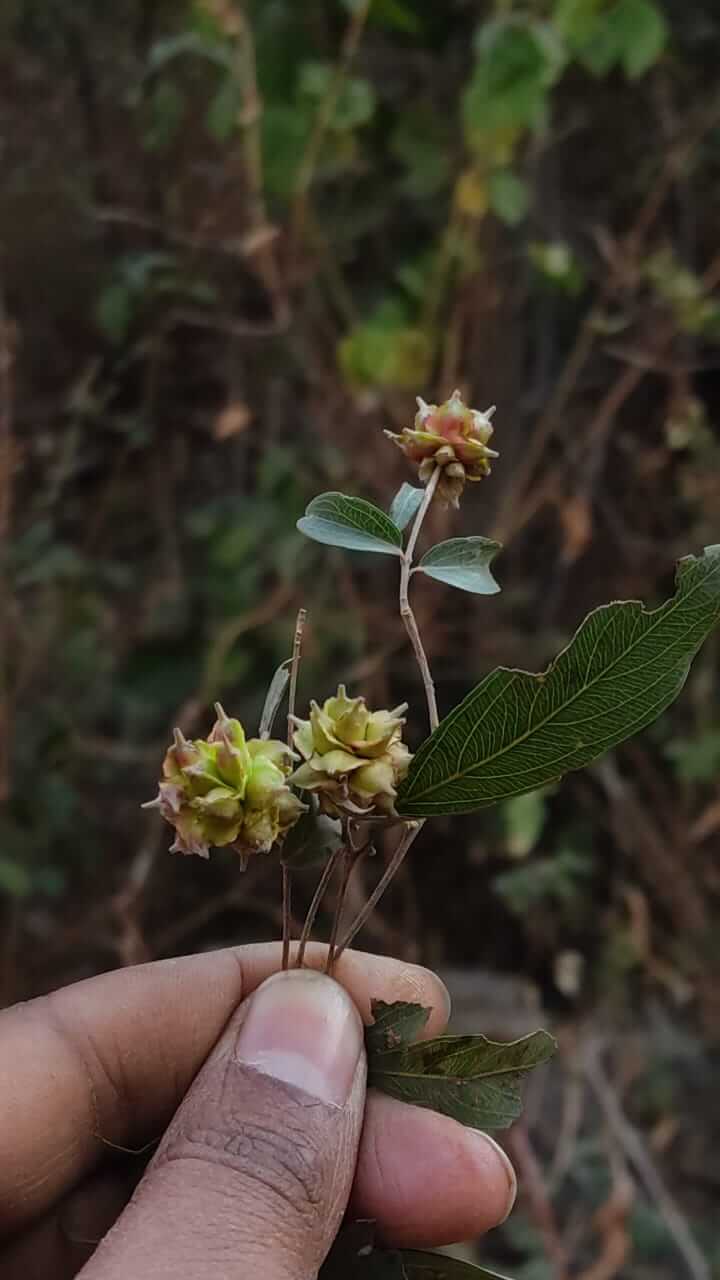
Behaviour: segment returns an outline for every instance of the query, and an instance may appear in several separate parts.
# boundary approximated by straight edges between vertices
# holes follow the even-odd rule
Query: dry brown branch
[[[603,1045],[596,1040],[588,1044],[583,1061],[583,1072],[604,1113],[608,1126],[629,1164],[636,1172],[648,1195],[655,1203],[669,1234],[685,1264],[687,1272],[694,1280],[711,1280],[710,1267],[695,1241],[685,1216],[664,1182],[641,1136],[625,1114],[617,1093],[602,1064]]]
[[[352,14],[344,34],[336,67],[325,94],[319,105],[312,131],[299,167],[295,188],[295,197],[291,215],[290,254],[292,260],[299,245],[304,237],[307,215],[309,193],[327,132],[332,120],[344,82],[357,52],[366,24],[372,0],[362,0]]]
[[[592,1227],[602,1241],[602,1250],[600,1256],[577,1276],[575,1280],[612,1280],[621,1273],[623,1267],[630,1257],[631,1241],[628,1229],[628,1218],[635,1199],[635,1187],[623,1162],[616,1158],[613,1180],[609,1196],[593,1217]]]
[[[554,1280],[568,1280],[568,1259],[557,1222],[553,1205],[543,1172],[534,1150],[524,1122],[519,1120],[508,1133],[506,1143],[510,1155],[516,1167],[523,1196],[526,1198],[529,1216],[542,1238],[545,1253],[548,1260],[552,1265]]]

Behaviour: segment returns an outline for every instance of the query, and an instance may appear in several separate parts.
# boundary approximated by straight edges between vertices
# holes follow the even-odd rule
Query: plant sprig
[[[292,962],[290,931],[292,875],[304,867],[319,866],[320,876],[301,930],[294,963],[301,966],[329,885],[338,878],[326,963],[329,974],[378,904],[426,822],[434,816],[469,813],[536,790],[585,765],[652,722],[679,695],[696,652],[720,620],[720,545],[679,561],[675,595],[653,611],[634,601],[603,605],[588,616],[558,658],[541,674],[501,668],[490,673],[441,719],[430,664],[410,599],[410,581],[419,574],[474,595],[495,596],[501,589],[489,569],[501,545],[480,535],[447,539],[415,558],[425,520],[435,500],[457,507],[466,484],[487,478],[495,451],[489,448],[492,412],[468,409],[457,391],[442,406],[419,404],[414,426],[390,437],[418,467],[423,489],[403,483],[387,513],[366,500],[331,491],[312,500],[297,526],[309,539],[346,550],[396,557],[399,562],[398,609],[418,667],[431,731],[412,757],[403,739],[407,705],[372,711],[362,696],[351,697],[343,685],[321,704],[312,700],[308,719],[296,716],[305,610],[298,614],[291,657],[280,667],[268,691],[258,739],[246,740],[242,726],[222,711],[208,739],[189,743],[178,733],[165,759],[157,806],[176,831],[175,849],[207,855],[210,845],[230,845],[242,858],[278,849],[282,870],[283,968]],[[543,1030],[510,1044],[497,1044],[481,1036],[421,1038],[429,1011],[413,1005],[375,1003],[366,1039],[370,1082],[386,1093],[481,1128],[504,1127],[521,1113],[521,1077],[553,1055],[555,1041]],[[353,1233],[341,1238],[323,1273],[379,1280],[447,1280],[492,1274],[435,1256],[359,1248]],[[398,836],[383,873],[343,934],[343,912],[353,870],[373,850],[375,839],[393,830]],[[287,742],[272,741],[269,733],[287,690],[288,696]]]

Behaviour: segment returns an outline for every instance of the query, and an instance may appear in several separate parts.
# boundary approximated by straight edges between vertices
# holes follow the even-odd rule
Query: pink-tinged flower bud
[[[500,455],[487,445],[494,432],[490,420],[494,412],[494,405],[482,412],[468,408],[463,402],[460,392],[456,390],[448,400],[439,406],[427,404],[420,398],[413,428],[405,428],[400,434],[385,432],[410,460],[418,464],[420,478],[425,484],[438,466],[442,471],[438,484],[438,493],[446,501],[457,507],[466,481],[476,482],[490,474],[490,461]]]
[[[158,808],[162,816],[175,830],[176,836],[171,851],[208,857],[211,846],[231,846],[245,863],[250,854],[269,851],[307,809],[286,783],[293,755],[284,743],[274,740],[246,739],[241,722],[227,716],[220,705],[216,704],[217,720],[207,740],[187,741],[177,728],[174,733],[174,742],[166,754],[158,797],[147,806]]]
[[[327,698],[322,707],[312,701],[309,720],[296,719],[294,744],[304,761],[289,780],[293,785],[317,793],[321,810],[332,816],[343,814],[366,814],[372,811],[393,813],[397,785],[406,775],[411,756],[401,737],[407,703],[390,710],[369,711],[363,697],[349,698],[344,685],[339,685],[336,697]]]

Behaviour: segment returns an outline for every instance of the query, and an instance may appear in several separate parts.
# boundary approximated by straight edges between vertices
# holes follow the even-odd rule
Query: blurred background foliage
[[[720,18],[713,0],[420,0],[119,0],[5,0],[0,10],[0,507],[3,679],[0,712],[0,891],[3,1001],[121,963],[278,932],[277,869],[262,859],[243,877],[222,853],[209,866],[165,856],[167,833],[138,807],[150,794],[170,725],[205,732],[215,697],[253,726],[272,670],[288,654],[297,606],[310,610],[300,699],[325,696],[340,679],[383,706],[411,699],[413,742],[424,733],[419,687],[396,614],[393,566],[302,542],[294,523],[316,491],[337,487],[387,505],[407,472],[381,431],[410,423],[415,393],[440,400],[457,384],[477,407],[496,401],[499,460],[491,480],[467,495],[460,518],[437,512],[433,534],[480,532],[502,539],[502,595],[475,605],[430,581],[416,587],[417,607],[446,710],[495,663],[538,668],[559,649],[588,608],[614,597],[660,598],[678,556],[719,538]],[[474,1029],[511,1035],[544,1008],[562,1037],[561,1063],[531,1090],[528,1119],[509,1139],[524,1182],[520,1210],[490,1246],[518,1280],[720,1276],[713,1207],[720,1189],[716,1100],[711,1085],[719,1041],[718,865],[720,734],[717,641],[698,658],[685,695],[654,729],[584,774],[475,819],[439,821],[426,833],[363,942],[441,967]]]

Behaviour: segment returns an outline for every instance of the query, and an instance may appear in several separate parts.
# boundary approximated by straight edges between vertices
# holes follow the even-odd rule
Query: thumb
[[[263,984],[233,1018],[182,1103],[130,1204],[80,1275],[87,1280],[197,1280],[245,1280],[249,1275],[269,1280],[314,1280],[331,1245],[345,1210],[353,1178],[364,1107],[366,1069],[361,1018],[346,991],[330,978],[305,969],[275,975]]]

